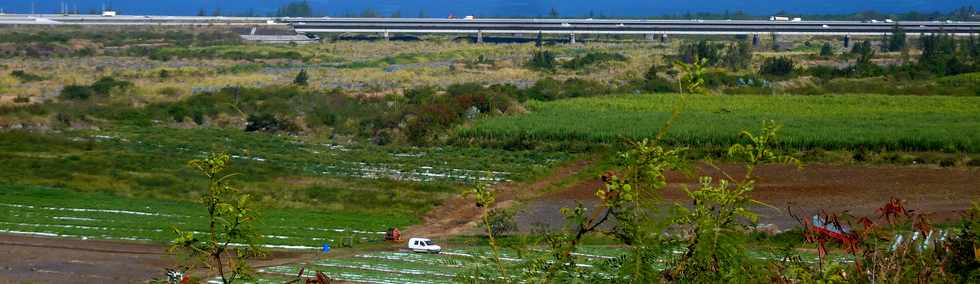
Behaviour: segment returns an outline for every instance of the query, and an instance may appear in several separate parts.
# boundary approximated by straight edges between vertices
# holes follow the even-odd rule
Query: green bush
[[[654,64],[645,72],[643,79],[637,82],[633,82],[632,86],[630,86],[628,90],[624,90],[625,92],[638,91],[648,93],[666,93],[675,92],[674,84],[659,76],[659,66]]]
[[[540,101],[545,101],[556,100],[562,98],[562,89],[561,82],[557,80],[549,78],[538,80],[532,87],[527,90],[527,96],[528,98]]]
[[[87,100],[95,95],[94,91],[90,87],[86,86],[78,85],[66,85],[62,90],[59,97],[63,100]]]
[[[682,46],[681,47],[678,53],[679,60],[680,60],[686,63],[692,63],[699,59],[705,59],[707,66],[715,66],[722,62],[722,50],[725,45],[713,43],[703,40],[693,43],[689,43]]]
[[[434,101],[435,97],[438,90],[435,86],[419,86],[405,91],[404,96],[410,104],[417,104],[429,102]]]
[[[22,82],[28,82],[41,81],[45,80],[45,78],[37,75],[31,74],[21,70],[15,70],[10,73],[11,76],[16,78]]]
[[[618,53],[596,52],[590,52],[582,57],[577,57],[562,64],[561,67],[567,69],[580,70],[592,65],[608,62],[624,62],[629,59],[625,56]]]
[[[826,58],[832,57],[836,54],[835,53],[832,46],[830,42],[825,42],[821,47],[819,56]]]
[[[785,57],[776,57],[774,58],[767,58],[763,63],[760,69],[759,73],[763,75],[778,76],[787,76],[793,73],[795,66],[795,62],[791,58]]]
[[[537,81],[531,88],[526,90],[528,98],[541,101],[548,101],[567,98],[580,97],[588,97],[608,94],[613,91],[602,83],[585,79],[571,78],[564,81],[560,81],[550,78]]]
[[[277,132],[287,132],[294,133],[300,131],[299,127],[287,119],[278,119],[275,115],[268,113],[261,113],[257,114],[248,115],[245,131],[248,132],[268,132],[272,133]]]
[[[514,218],[517,211],[505,209],[494,209],[489,211],[487,218],[492,234],[496,236],[501,236],[508,233],[514,232],[518,230],[518,225]]]
[[[308,76],[306,69],[302,69],[297,75],[294,79],[293,84],[300,86],[307,86],[309,81],[309,74]]]
[[[739,41],[738,43],[734,43],[729,45],[723,58],[724,65],[731,70],[736,70],[745,69],[751,67],[753,56],[752,48],[748,42],[744,41]]]
[[[113,90],[121,90],[128,89],[133,87],[133,83],[126,81],[121,80],[117,80],[111,77],[104,77],[93,83],[90,87],[96,94],[106,96],[110,95]]]
[[[531,59],[527,62],[526,67],[533,70],[544,71],[553,71],[557,65],[556,58],[552,52],[546,50],[542,51],[535,51],[533,54]]]
[[[87,100],[97,96],[104,97],[108,97],[114,92],[128,89],[133,87],[132,83],[127,81],[117,80],[111,77],[104,77],[88,86],[82,85],[68,85],[63,88],[60,96],[62,100]]]

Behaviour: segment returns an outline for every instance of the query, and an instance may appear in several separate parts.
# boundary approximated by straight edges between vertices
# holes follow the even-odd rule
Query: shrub
[[[763,75],[780,76],[786,76],[792,74],[794,69],[795,63],[792,59],[785,57],[778,57],[776,58],[767,58],[763,63],[760,69],[759,73]]]
[[[806,69],[806,73],[811,76],[822,79],[827,80],[839,77],[846,76],[846,72],[831,66],[817,65],[818,66],[813,66]]]
[[[518,231],[518,226],[514,218],[516,214],[515,210],[499,209],[493,209],[488,212],[487,221],[493,235],[502,235],[513,232]]]
[[[562,85],[563,95],[561,96],[565,98],[586,97],[606,94],[610,93],[607,87],[601,83],[585,79],[575,78],[569,78]]]
[[[19,70],[15,70],[10,73],[11,76],[16,78],[22,82],[27,82],[42,81],[45,79],[42,77],[34,74],[26,73],[25,71]]]
[[[633,89],[628,91],[638,90],[639,91],[654,93],[667,93],[676,91],[672,83],[658,75],[659,71],[659,66],[655,65],[651,65],[644,75],[643,80],[633,85]]]
[[[561,86],[561,82],[551,78],[545,78],[547,79],[538,80],[532,87],[527,90],[527,97],[531,99],[542,101],[547,101],[560,99],[562,96]]]
[[[950,250],[950,261],[946,263],[946,269],[956,278],[954,281],[962,283],[976,283],[980,278],[980,259],[977,254],[977,248],[980,247],[980,203],[975,203],[973,207],[966,212],[957,227],[957,232],[951,239],[949,244]]]
[[[698,41],[700,42],[686,44],[681,47],[678,53],[679,59],[680,60],[686,63],[692,63],[699,59],[705,59],[707,66],[715,66],[721,62],[722,56],[722,49],[725,45],[712,43],[704,40]]]
[[[247,125],[245,131],[250,132],[260,131],[269,132],[275,132],[278,128],[278,121],[273,114],[264,113],[262,114],[253,114],[248,116],[247,121]]]
[[[106,96],[110,95],[113,90],[121,90],[130,88],[134,85],[132,83],[127,81],[117,80],[111,77],[104,77],[93,83],[90,87],[95,94],[99,95]]]
[[[875,55],[875,51],[870,41],[865,41],[854,45],[851,51],[852,56],[857,56],[857,64],[871,64],[871,60]]]
[[[16,103],[28,103],[30,102],[30,98],[28,97],[22,96],[18,96],[14,98],[13,102]]]
[[[293,82],[293,84],[300,86],[306,86],[308,85],[309,77],[306,70],[304,69],[298,73]]]
[[[906,46],[907,38],[906,34],[904,30],[901,26],[896,23],[891,34],[888,39],[887,46],[887,50],[892,52],[904,50]]]
[[[338,118],[336,113],[331,111],[327,106],[318,105],[314,107],[312,114],[313,121],[325,126],[335,126],[337,122]]]
[[[531,59],[527,62],[526,67],[533,70],[544,71],[552,71],[557,67],[556,58],[552,52],[545,50],[543,51],[535,51]]]
[[[169,97],[177,97],[181,94],[181,90],[175,87],[165,87],[159,90],[158,89],[158,94]]]
[[[618,53],[596,52],[590,52],[584,56],[575,58],[562,64],[562,68],[568,69],[579,70],[592,65],[615,61],[618,62],[623,62],[629,59],[625,56]]]
[[[835,54],[832,46],[829,42],[825,42],[821,47],[820,54],[818,54],[822,57],[826,58],[833,57]]]
[[[87,100],[93,96],[94,96],[94,92],[91,88],[87,86],[75,85],[68,85],[63,88],[60,94],[60,98],[63,100]]]
[[[417,104],[429,102],[433,101],[437,92],[437,88],[433,86],[419,86],[405,91],[404,96],[409,104]]]
[[[748,68],[751,66],[753,55],[752,49],[748,42],[740,41],[740,42],[731,44],[728,48],[723,59],[725,66],[731,70],[736,70]]]
[[[278,119],[275,115],[268,113],[251,114],[248,117],[245,132],[254,132],[258,131],[265,132],[277,132],[281,131],[288,132],[299,132],[299,127],[289,120],[283,119]]]

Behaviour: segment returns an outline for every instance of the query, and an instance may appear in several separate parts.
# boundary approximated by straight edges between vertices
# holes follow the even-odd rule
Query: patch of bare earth
[[[177,262],[177,257],[166,253],[167,245],[133,242],[69,239],[8,235],[0,234],[0,283],[143,283],[154,278],[161,278],[165,276],[165,268],[174,266]],[[270,251],[266,257],[251,261],[252,267],[265,267],[300,262],[311,257],[303,253],[292,251]],[[208,274],[206,270],[198,270],[193,274],[203,276]]]
[[[407,236],[416,236],[439,237],[470,233],[474,233],[480,220],[482,209],[476,207],[472,197],[466,196],[457,196],[446,201],[440,206],[432,210],[423,217],[423,224],[407,228],[403,234]],[[560,167],[551,175],[543,179],[531,183],[519,182],[512,182],[495,185],[493,189],[496,193],[496,204],[494,209],[510,208],[517,200],[533,196],[543,190],[553,186],[567,178],[571,177],[591,164],[590,160],[580,160]]]
[[[944,221],[956,218],[974,202],[980,201],[980,170],[973,168],[940,168],[918,167],[841,165],[809,165],[801,170],[791,166],[773,165],[756,169],[757,183],[751,197],[770,206],[755,206],[751,209],[761,215],[760,223],[774,224],[783,229],[793,227],[798,224],[787,212],[788,206],[798,216],[809,216],[825,210],[829,212],[847,212],[855,216],[877,216],[875,210],[887,202],[893,197],[906,200],[906,207],[928,215],[935,221]],[[563,207],[573,207],[577,201],[589,206],[595,206],[598,202],[592,193],[603,184],[597,179],[593,179],[544,196],[529,203],[516,218],[521,228],[525,230],[542,226],[553,229],[559,228],[564,221],[558,210]],[[669,173],[670,186],[663,191],[663,199],[670,204],[690,204],[684,188],[697,189],[699,176],[708,175],[717,179],[722,177],[719,171],[701,164],[693,177],[675,172]],[[745,174],[740,166],[723,164],[720,168],[736,178]]]

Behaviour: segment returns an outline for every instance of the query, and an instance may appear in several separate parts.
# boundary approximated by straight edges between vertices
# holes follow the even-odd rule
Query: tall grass
[[[775,120],[783,125],[780,142],[782,146],[800,149],[822,148],[826,149],[861,148],[895,150],[934,150],[980,152],[980,97],[939,97],[849,95],[845,96],[699,96],[692,98],[667,137],[668,142],[699,146],[723,146],[735,143],[737,131],[756,128],[765,120]],[[625,139],[637,139],[653,137],[670,114],[670,109],[679,102],[679,95],[634,95],[628,96],[582,98],[543,103],[529,102],[530,113],[525,115],[484,119],[457,131],[462,137],[495,140],[520,139],[536,139],[556,141],[615,142]]]

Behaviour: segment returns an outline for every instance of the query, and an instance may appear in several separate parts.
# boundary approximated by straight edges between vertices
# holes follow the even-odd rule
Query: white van
[[[437,245],[429,239],[423,238],[411,238],[408,242],[408,247],[411,251],[415,252],[428,253],[438,253],[441,251],[441,247]]]

